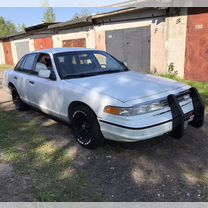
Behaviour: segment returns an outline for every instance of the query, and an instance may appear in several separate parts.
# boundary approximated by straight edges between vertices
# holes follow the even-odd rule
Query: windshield
[[[78,77],[91,76],[103,74],[107,73],[111,73],[122,72],[127,71],[127,67],[123,64],[108,54],[104,52],[100,51],[78,51],[74,52],[67,52],[55,54],[54,57],[55,63],[58,70],[60,74],[61,78],[65,79],[69,78]]]

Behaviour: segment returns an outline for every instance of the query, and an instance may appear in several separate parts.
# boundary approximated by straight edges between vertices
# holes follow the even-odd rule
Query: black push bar
[[[173,119],[173,121],[172,126],[173,124],[172,132],[172,136],[178,139],[182,137],[184,133],[184,125],[185,121],[189,119],[191,117],[188,115],[183,113],[182,109],[176,96],[172,94],[167,97],[167,98],[169,106],[170,106]],[[194,117],[193,116],[193,120],[189,122],[190,125],[196,128],[200,128],[203,124],[204,122],[205,106],[196,88],[193,87],[189,89],[190,98],[191,97],[192,98],[193,108],[194,108],[192,113]]]

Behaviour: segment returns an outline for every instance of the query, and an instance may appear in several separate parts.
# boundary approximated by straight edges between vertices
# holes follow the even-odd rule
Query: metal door
[[[11,44],[10,42],[3,42],[3,47],[5,58],[5,60],[6,64],[13,65],[14,65],[13,61],[13,57],[12,53]]]
[[[124,35],[124,31],[123,29],[121,30],[107,31],[106,34],[106,48],[107,52],[114,56],[119,60],[123,62],[125,62],[124,47],[124,41],[125,43]]]
[[[77,47],[86,48],[86,39],[84,38],[80,38],[82,39],[78,39],[64,40],[62,42],[62,47],[69,47],[73,48]]]
[[[15,43],[17,55],[18,60],[19,60],[26,54],[30,52],[29,47],[29,41],[25,41],[21,42]]]
[[[207,82],[208,80],[208,26],[207,22],[208,16],[208,9],[206,8],[189,8],[188,17],[187,33],[186,46],[185,67],[185,78],[189,80]]]
[[[149,72],[150,70],[150,27],[141,27],[139,28],[124,29],[120,30],[108,31],[106,33],[106,46],[107,52],[108,52],[117,58],[121,61],[127,64],[128,68],[129,68],[136,71]]]
[[[52,37],[49,37],[45,38],[35,39],[34,42],[35,46],[35,50],[40,50],[44,49],[53,48],[53,42]]]

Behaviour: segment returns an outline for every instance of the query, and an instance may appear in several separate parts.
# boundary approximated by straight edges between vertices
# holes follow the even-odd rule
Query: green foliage
[[[56,21],[56,16],[54,11],[52,7],[48,7],[43,16],[42,22],[43,21],[45,23],[52,23]]]
[[[3,65],[0,65],[0,71],[3,71],[9,69],[13,69],[14,67],[15,66],[5,64],[1,64]]]
[[[79,19],[77,18],[82,18],[90,16],[90,11],[87,9],[83,9],[79,12],[74,14],[74,17],[73,15],[72,20]]]
[[[3,37],[15,34],[17,31],[16,27],[11,21],[7,21],[2,17],[0,15],[0,37]]]
[[[20,32],[24,32],[26,27],[27,26],[23,23],[24,24],[18,24],[17,27],[17,31]]]

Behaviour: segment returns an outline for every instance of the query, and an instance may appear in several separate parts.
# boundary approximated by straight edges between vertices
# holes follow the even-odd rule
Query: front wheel
[[[11,91],[12,99],[15,106],[16,110],[20,110],[21,111],[26,109],[27,107],[27,106],[21,99],[17,91],[13,86],[11,89]]]
[[[82,105],[79,106],[75,107],[70,114],[70,117],[73,131],[76,139],[78,143],[82,146],[86,148],[92,149],[103,144],[104,138],[100,130],[100,127],[96,116],[93,111],[86,106]]]

